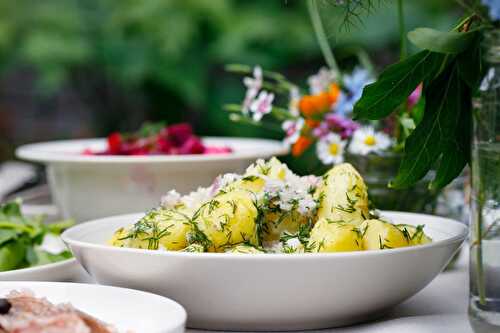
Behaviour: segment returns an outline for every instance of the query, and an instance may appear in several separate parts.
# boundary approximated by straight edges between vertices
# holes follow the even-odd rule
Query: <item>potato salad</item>
[[[212,185],[182,196],[174,190],[163,197],[160,206],[150,211],[133,225],[118,229],[109,241],[112,246],[156,250],[195,252],[223,252],[239,254],[334,252],[380,250],[425,244],[432,241],[423,231],[424,226],[397,225],[378,217],[370,212],[367,188],[360,174],[348,163],[337,165],[320,177],[312,176],[298,176],[276,158],[267,161],[259,160],[248,168],[243,175],[229,173],[219,176]]]

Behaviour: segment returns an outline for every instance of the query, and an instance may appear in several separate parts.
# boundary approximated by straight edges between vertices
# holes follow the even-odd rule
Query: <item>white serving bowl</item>
[[[171,189],[175,189],[181,193],[186,193],[200,186],[208,186],[219,174],[231,172],[241,172],[258,158],[265,158],[287,154],[288,150],[281,142],[271,140],[234,138],[203,138],[204,143],[215,146],[228,146],[234,150],[231,154],[196,155],[121,156],[91,156],[81,155],[85,148],[89,148],[96,151],[103,150],[105,146],[105,139],[95,139],[60,141],[25,145],[16,150],[17,158],[46,164],[48,178],[53,198],[64,218],[73,218],[78,222],[117,214],[143,211],[158,205],[160,197]]]
[[[438,275],[461,245],[467,234],[467,227],[450,219],[426,215],[394,212],[388,212],[383,214],[397,223],[425,224],[425,231],[434,239],[432,243],[420,246],[376,251],[312,254],[229,254],[171,252],[112,247],[105,244],[116,229],[136,222],[143,214],[124,215],[102,219],[78,225],[64,232],[62,237],[78,260],[99,283],[145,290],[169,297],[177,301],[187,309],[189,315],[188,326],[195,328],[229,330],[296,330],[324,328],[351,324],[376,318],[413,295],[423,288]]]
[[[43,282],[0,282],[0,298],[14,290],[30,290],[38,297],[44,297],[54,303],[71,303],[74,307],[103,321],[114,326],[119,332],[154,333],[181,333],[185,332],[186,313],[182,306],[167,298],[140,291],[113,287],[86,284]]]

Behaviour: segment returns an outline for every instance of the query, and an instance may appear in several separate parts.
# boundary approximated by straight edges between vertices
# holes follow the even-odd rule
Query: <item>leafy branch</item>
[[[378,8],[383,0],[329,0],[327,2],[343,9],[343,13],[342,22],[340,26],[341,28],[345,28],[347,30],[354,26],[356,26],[363,23],[362,17],[370,14],[377,8]]]
[[[453,32],[442,32],[428,28],[418,28],[408,33],[408,39],[423,51],[416,54],[388,67],[380,76],[376,82],[364,88],[362,97],[354,107],[354,118],[372,120],[385,118],[395,111],[408,97],[419,84],[423,83],[423,92],[426,101],[423,118],[404,142],[404,153],[398,174],[389,186],[396,188],[410,187],[424,177],[431,169],[436,168],[436,175],[430,185],[431,189],[442,188],[458,176],[469,160],[469,153],[471,114],[471,95],[478,85],[484,69],[480,59],[481,30],[485,27],[474,15],[461,22]]]

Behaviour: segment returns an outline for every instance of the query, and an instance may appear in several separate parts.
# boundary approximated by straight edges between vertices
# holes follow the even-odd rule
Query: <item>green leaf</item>
[[[354,107],[354,118],[374,120],[384,118],[393,112],[398,106],[402,104],[421,82],[424,82],[434,77],[439,70],[446,64],[446,58],[444,55],[427,51],[422,51],[398,63],[389,66],[380,76],[376,82],[365,87],[361,98]]]
[[[413,44],[422,49],[438,53],[455,54],[465,51],[477,36],[477,31],[463,32],[452,31],[448,32],[443,32],[429,28],[418,28],[408,33],[408,38]]]
[[[462,86],[460,95],[461,107],[455,111],[460,114],[458,124],[454,134],[449,138],[445,138],[442,143],[443,148],[441,161],[435,177],[429,187],[432,190],[443,188],[459,175],[470,159],[471,115],[471,101],[470,90],[467,90],[466,83],[460,80]]]
[[[458,75],[458,67],[454,65],[442,74],[427,87],[424,86],[426,97],[426,107],[422,121],[408,138],[405,144],[405,152],[397,176],[389,185],[394,188],[405,188],[414,184],[426,175],[430,169],[440,157],[445,142],[453,138],[455,134],[463,103],[462,98],[463,88]]]
[[[24,262],[26,248],[24,244],[20,242],[10,242],[0,248],[0,271],[6,271],[18,268]]]
[[[18,234],[18,231],[11,229],[0,229],[0,246],[5,243],[11,240],[16,238]]]
[[[481,43],[482,39],[481,36],[477,36],[474,41],[469,48],[459,55],[458,58],[459,73],[461,77],[469,87],[473,90],[477,89],[481,81],[485,74],[484,69],[482,65],[482,50]]]

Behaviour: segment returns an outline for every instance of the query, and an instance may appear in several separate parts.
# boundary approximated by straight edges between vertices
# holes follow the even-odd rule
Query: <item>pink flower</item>
[[[417,87],[410,95],[407,100],[407,104],[409,109],[413,108],[419,101],[421,97],[423,86],[421,82]]]
[[[245,98],[242,104],[242,113],[247,114],[253,101],[262,87],[263,81],[263,75],[262,70],[260,66],[256,66],[253,71],[253,77],[246,77],[242,80],[244,84],[247,89],[246,93]]]
[[[328,123],[326,122],[321,122],[320,125],[313,129],[313,135],[318,138],[321,138],[331,132],[331,130]]]
[[[274,99],[274,94],[266,91],[261,91],[256,99],[251,103],[250,107],[250,111],[253,112],[253,119],[256,121],[260,121],[264,115],[270,113],[272,109],[272,103]]]
[[[299,136],[304,124],[304,119],[302,118],[298,118],[298,119],[294,121],[292,120],[288,120],[284,122],[283,121],[282,128],[285,132],[286,138],[285,136],[284,142],[289,145],[294,143],[298,140]]]
[[[340,134],[343,139],[349,138],[353,134],[355,130],[361,126],[356,122],[355,122],[350,119],[334,113],[330,113],[325,116],[325,120],[331,130]]]

